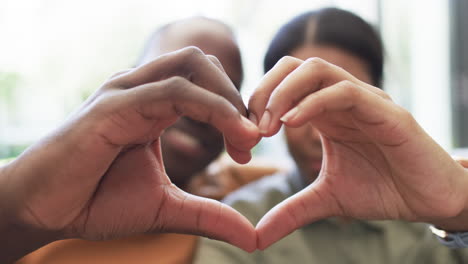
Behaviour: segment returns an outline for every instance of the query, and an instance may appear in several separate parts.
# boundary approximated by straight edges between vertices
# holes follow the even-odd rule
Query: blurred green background
[[[195,15],[202,15],[223,20],[234,29],[241,47],[246,76],[242,89],[243,99],[247,100],[262,76],[263,55],[272,36],[280,25],[299,13],[324,6],[337,6],[357,13],[381,30],[386,46],[387,58],[385,88],[398,103],[409,109],[428,132],[447,150],[454,146],[452,136],[449,66],[450,60],[450,38],[449,1],[360,0],[291,0],[287,1],[249,0],[182,0],[164,1],[134,0],[130,1],[92,0],[71,1],[49,0],[1,0],[0,5],[0,27],[2,34],[0,45],[0,159],[17,156],[26,147],[55,128],[114,72],[133,66],[147,39],[154,29],[173,20]],[[281,135],[262,141],[256,151],[257,155],[268,155],[279,160],[288,158]],[[420,12],[423,3],[425,12]]]

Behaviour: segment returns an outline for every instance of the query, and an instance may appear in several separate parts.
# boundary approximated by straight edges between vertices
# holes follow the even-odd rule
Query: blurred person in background
[[[161,137],[161,144],[166,172],[177,186],[194,194],[215,199],[220,199],[227,193],[246,183],[277,170],[273,163],[259,162],[254,161],[249,165],[242,166],[230,161],[230,158],[221,158],[218,162],[212,163],[221,153],[224,147],[222,135],[217,129],[209,125],[186,118],[182,118],[166,130]],[[227,74],[240,92],[243,78],[243,71],[241,55],[233,30],[223,22],[205,17],[195,17],[189,19],[181,20],[162,27],[155,32],[148,42],[144,51],[137,63],[139,65],[151,60],[160,55],[188,46],[195,46],[199,48],[206,54],[213,55],[218,58]],[[210,169],[206,167],[211,164]]]
[[[159,28],[150,38],[136,65],[141,65],[163,54],[189,46],[195,46],[199,48],[205,53],[217,57],[225,71],[237,89],[240,90],[243,78],[243,70],[240,51],[233,32],[230,27],[220,21],[202,17],[195,17],[174,22]],[[161,145],[165,168],[173,183],[184,190],[192,178],[220,155],[224,146],[222,135],[215,127],[184,117],[165,130],[161,137]]]
[[[222,242],[202,238],[195,256],[195,263],[349,263],[466,263],[468,259],[468,250],[452,250],[441,245],[429,231],[426,224],[412,223],[400,221],[366,221],[343,217],[334,217],[313,222],[293,232],[262,251],[257,251],[250,254]],[[359,17],[349,12],[334,8],[327,8],[305,13],[294,18],[279,29],[269,46],[264,59],[264,69],[267,73],[286,55],[302,60],[314,57],[319,57],[342,68],[360,80],[371,85],[381,87],[383,75],[384,55],[383,45],[379,36],[371,26]],[[322,168],[322,154],[321,135],[311,123],[296,128],[285,125],[284,129],[289,151],[297,166],[297,170],[265,177],[228,195],[223,201],[240,212],[255,224],[273,207],[305,188],[317,179]],[[275,82],[275,76],[266,74],[266,82]],[[283,72],[290,73],[295,69],[286,65]],[[302,204],[302,214],[306,213],[307,204]],[[259,123],[258,117],[253,117],[254,122]],[[276,230],[280,230],[280,226],[270,227]],[[261,250],[265,246],[259,239]],[[349,197],[350,201],[356,197]]]

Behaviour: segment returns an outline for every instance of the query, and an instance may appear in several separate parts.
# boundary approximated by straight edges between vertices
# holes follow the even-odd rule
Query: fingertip
[[[268,110],[266,110],[261,119],[258,126],[259,132],[259,134],[263,137],[270,137],[278,133],[282,125],[282,123],[279,116],[277,116]]]
[[[270,129],[262,133],[260,130],[260,135],[263,137],[269,137],[273,136],[278,133],[281,128],[282,124],[279,119],[271,123],[269,128]]]
[[[256,238],[257,249],[261,250],[265,250],[267,248],[277,240],[276,235],[275,237],[276,232],[269,230],[269,223],[271,222],[271,218],[269,217],[269,213],[267,213],[258,223],[256,227],[257,239]]]
[[[167,200],[169,204],[163,213],[170,217],[159,217],[171,220],[164,224],[164,231],[167,232],[194,234],[213,239],[223,241],[248,252],[252,252],[257,249],[255,227],[241,214],[233,208],[221,203],[221,202],[188,194],[179,189],[174,188],[174,198]],[[174,208],[180,208],[175,217],[174,216]],[[194,216],[198,219],[194,222]]]
[[[247,153],[243,153],[241,154],[236,156],[235,161],[240,164],[246,164],[250,161],[252,157],[250,153],[246,154]]]
[[[245,164],[249,162],[252,158],[250,151],[241,151],[236,149],[231,145],[229,143],[227,147],[226,145],[226,150],[233,160],[240,164]]]
[[[257,249],[262,251],[266,249],[272,245],[278,239],[273,237],[268,237],[268,233],[266,234],[265,235],[262,231],[262,234],[258,234],[256,243],[257,245]],[[269,232],[270,234],[274,232]],[[258,229],[257,232],[259,232]]]
[[[224,241],[233,245],[247,252],[251,253],[257,249],[257,237],[256,230],[252,223],[236,210],[228,206],[224,206],[226,214],[225,215],[228,224],[224,227],[231,227],[231,230],[235,230],[231,234],[227,234]]]
[[[238,162],[243,164],[249,162],[251,158],[250,150],[258,143],[261,138],[259,131],[257,126],[253,124],[250,120],[241,115],[242,125],[245,129],[233,131],[232,130],[225,134],[225,145],[227,151],[234,160]]]
[[[257,126],[258,126],[258,119],[256,115],[257,114],[252,113],[254,112],[249,112],[249,117],[248,117],[251,122]]]
[[[299,111],[298,107],[295,107],[289,111],[280,118],[280,119],[283,123],[287,123],[293,120],[294,120],[297,115]]]
[[[246,151],[248,152],[244,152],[241,154],[238,162],[241,164],[245,164],[251,161],[252,157],[252,156],[250,152],[251,151]]]
[[[255,121],[256,119],[256,118],[254,114],[251,116],[249,114],[249,119],[243,116],[241,116],[243,126],[244,126],[251,135],[256,137],[259,133],[259,129],[256,124],[251,120],[250,119],[251,117],[254,118]]]
[[[252,253],[257,250],[258,246],[257,245],[257,237],[255,229],[254,229],[252,225],[252,232],[250,232],[248,233],[248,237],[246,238],[246,242],[238,244],[237,246],[243,250],[249,253]]]
[[[254,237],[255,239],[251,241],[255,242],[251,245],[255,246],[251,249],[252,250],[247,252],[251,253],[257,250],[258,248],[258,236],[255,226],[254,229]]]
[[[271,118],[271,113],[267,110],[266,110],[263,115],[260,121],[258,126],[260,134],[264,135],[268,134],[268,132],[270,128]]]
[[[257,250],[257,246],[256,243],[253,243],[252,245],[246,248],[243,248],[243,250],[249,253],[252,253]]]
[[[260,221],[256,224],[257,240],[257,245],[258,249],[263,250],[267,248],[278,241],[291,233],[301,226],[297,221],[296,217],[288,213],[284,212],[291,212],[285,208],[286,204],[283,202],[274,207],[262,217]]]

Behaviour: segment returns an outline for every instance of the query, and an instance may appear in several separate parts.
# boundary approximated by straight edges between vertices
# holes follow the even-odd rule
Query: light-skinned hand
[[[261,135],[268,136],[276,134],[283,122],[286,126],[299,127],[309,122],[321,132],[323,151],[322,169],[317,179],[305,189],[281,203],[268,212],[257,225],[258,247],[263,249],[298,228],[317,220],[334,216],[343,216],[361,219],[399,219],[413,221],[429,222],[450,230],[468,230],[467,211],[468,178],[464,168],[451,158],[418,124],[409,112],[394,103],[385,92],[357,79],[342,69],[317,58],[304,61],[286,56],[265,77],[249,101],[250,120],[258,122]]]

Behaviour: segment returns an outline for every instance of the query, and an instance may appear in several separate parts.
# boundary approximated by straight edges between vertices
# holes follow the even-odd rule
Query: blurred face
[[[166,129],[161,138],[161,144],[165,168],[173,183],[180,187],[184,187],[188,179],[194,174],[202,170],[222,152],[224,146],[222,134],[218,130],[211,126],[188,118],[182,117],[174,125]]]
[[[319,132],[310,124],[297,128],[285,127],[285,135],[287,140],[289,152],[295,161],[303,178],[308,183],[312,182],[318,175],[321,169],[322,151]],[[300,59],[305,60],[311,57],[319,57],[329,62],[341,67],[359,79],[367,83],[371,83],[371,77],[366,63],[359,58],[340,49],[328,46],[306,44],[292,51],[290,55]]]
[[[191,119],[183,117],[165,131],[161,137],[161,144],[165,168],[173,183],[182,188],[184,188],[193,175],[201,171],[210,163],[222,152],[224,145],[222,134],[218,130],[213,127]],[[199,47],[204,53],[213,55],[218,58],[227,74],[238,90],[242,80],[242,72],[241,59],[237,45],[233,40],[230,32],[228,32],[222,27],[209,21],[199,20],[194,21],[189,21],[172,26],[170,30],[164,35],[164,39],[156,49],[150,54],[153,58],[158,55],[192,45]]]

